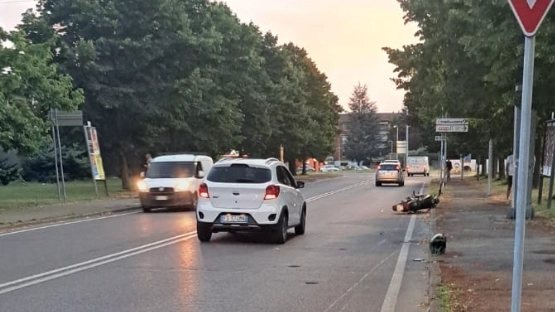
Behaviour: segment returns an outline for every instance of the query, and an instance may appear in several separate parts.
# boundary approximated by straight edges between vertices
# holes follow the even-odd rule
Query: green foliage
[[[23,170],[22,176],[25,181],[29,181],[45,183],[52,183],[56,182],[56,174],[53,143],[43,143],[40,147],[39,151],[33,155],[24,159],[22,164]],[[87,152],[76,144],[69,146],[62,146],[62,157],[65,181],[88,179],[86,178],[91,178],[90,163]]]
[[[204,0],[116,0],[96,1],[82,0],[68,1],[40,0],[36,14],[28,10],[19,28],[27,34],[26,40],[36,43],[55,42],[55,63],[73,78],[74,85],[84,90],[85,101],[82,107],[86,117],[97,127],[102,150],[106,159],[117,159],[124,187],[128,187],[127,158],[147,151],[155,154],[159,152],[198,151],[216,155],[236,149],[255,157],[277,156],[283,144],[287,159],[310,157],[324,158],[331,154],[338,126],[338,115],[341,109],[325,75],[320,72],[305,50],[291,43],[280,45],[276,37],[270,33],[262,34],[256,25],[241,23],[225,4]]]
[[[367,86],[359,83],[354,88],[349,104],[350,111],[348,124],[349,134],[348,139],[345,145],[345,156],[353,160],[359,161],[368,160],[381,155],[383,151],[382,147],[383,143],[380,136],[380,130],[379,121],[377,115],[377,110],[376,103],[370,101],[367,92]]]
[[[83,100],[82,91],[73,89],[71,76],[60,73],[57,67],[51,63],[53,56],[52,50],[57,37],[47,37],[40,43],[33,43],[26,39],[26,33],[22,31],[5,32],[0,27],[0,146],[6,150],[16,149],[20,154],[34,152],[49,129],[47,115],[50,108],[57,108],[65,110],[74,110]]]
[[[20,177],[21,169],[18,165],[17,163],[11,164],[9,164],[7,159],[0,159],[0,184],[5,186],[6,185],[7,185],[11,182],[18,180]]]
[[[488,140],[493,137],[496,150],[505,156],[512,149],[513,107],[515,100],[515,85],[522,80],[522,64],[523,44],[521,32],[507,1],[449,0],[445,1],[397,0],[405,13],[405,22],[418,24],[419,30],[416,34],[422,42],[405,46],[401,49],[384,48],[389,57],[389,61],[396,66],[396,78],[392,79],[399,89],[407,91],[403,102],[413,117],[412,124],[418,123],[426,145],[431,149],[439,149],[439,144],[433,141],[435,134],[435,119],[442,116],[471,118],[470,133],[449,134],[450,145],[454,153],[486,154]],[[553,108],[549,89],[555,76],[549,69],[555,62],[552,56],[555,49],[552,35],[555,31],[555,20],[548,17],[539,31],[536,52],[536,74],[534,90],[534,108],[538,113],[540,120],[545,120]]]

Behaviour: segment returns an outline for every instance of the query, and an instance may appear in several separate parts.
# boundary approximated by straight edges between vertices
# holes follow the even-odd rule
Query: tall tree
[[[42,43],[33,43],[27,40],[25,32],[21,30],[8,33],[0,28],[0,146],[5,150],[15,149],[21,154],[27,154],[35,152],[49,131],[48,111],[53,108],[68,110],[75,110],[83,101],[83,95],[81,90],[73,88],[71,77],[60,73],[57,67],[51,63],[53,56],[53,47],[56,39],[53,35]]]
[[[369,99],[367,86],[359,83],[354,89],[350,98],[349,107],[351,111],[349,115],[348,128],[348,136],[345,148],[345,156],[352,160],[360,161],[369,160],[380,155],[382,142],[381,140],[379,122],[377,115],[377,110],[376,103]]]

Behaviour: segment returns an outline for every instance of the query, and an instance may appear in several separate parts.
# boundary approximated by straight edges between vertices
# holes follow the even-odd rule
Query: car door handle
[[[240,193],[238,192],[234,192],[231,194],[238,196],[236,195],[240,195]]]

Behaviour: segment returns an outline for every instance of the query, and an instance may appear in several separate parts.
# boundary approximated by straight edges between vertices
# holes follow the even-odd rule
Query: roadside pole
[[[57,188],[58,200],[61,201],[61,196],[60,181],[58,163],[58,156],[57,145],[56,132],[54,124],[55,120],[52,120],[53,124],[51,128],[52,132],[53,145],[54,149],[53,148],[54,154],[54,159],[56,174],[56,180]],[[52,111],[51,110],[52,119],[54,119],[53,115],[54,115]]]
[[[57,138],[60,166],[60,170],[61,178],[64,201],[65,203],[67,199],[65,181],[65,176],[63,168],[63,158],[62,147],[61,143],[59,127],[60,127],[59,122],[59,118],[58,111],[59,110],[55,109],[55,117],[56,123],[55,125]]]
[[[443,181],[443,158],[444,142],[443,133],[441,133],[441,144],[439,157],[439,161],[440,179],[440,187]]]
[[[463,154],[460,154],[461,171],[461,180],[465,179],[464,178],[464,158]]]
[[[523,33],[525,35],[524,50],[521,108],[521,112],[519,146],[519,154],[517,172],[517,184],[515,190],[516,195],[515,216],[515,232],[514,255],[511,307],[511,312],[521,312],[523,263],[524,259],[525,222],[527,211],[527,203],[529,198],[527,193],[529,189],[527,184],[530,173],[529,162],[530,164],[530,139],[532,120],[532,107],[534,68],[535,45],[535,36],[540,25],[549,10],[553,4],[554,0],[538,0],[534,1],[522,0],[508,0],[512,10],[520,25]]]
[[[487,196],[491,196],[492,194],[492,186],[493,166],[493,140],[491,139],[489,140],[488,155],[488,175],[487,192]]]

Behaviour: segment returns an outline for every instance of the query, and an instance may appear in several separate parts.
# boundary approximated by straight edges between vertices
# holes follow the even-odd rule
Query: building
[[[333,159],[335,164],[339,166],[339,162],[348,162],[349,160],[344,157],[345,145],[349,135],[348,123],[349,121],[349,112],[344,114],[340,114],[339,123],[340,134],[336,137],[335,144],[335,150],[333,154]],[[390,151],[393,152],[393,146],[395,139],[390,137],[391,131],[395,117],[399,114],[396,113],[377,113],[380,125],[380,134],[382,142],[382,147],[385,151],[389,145]]]

